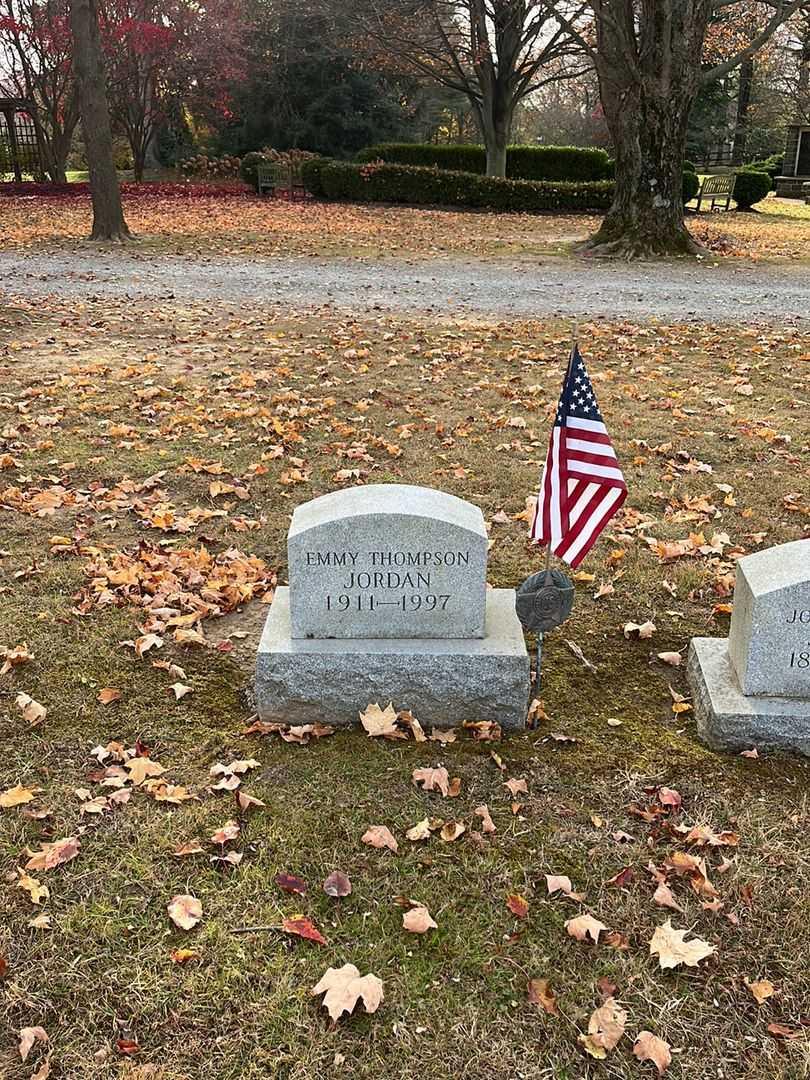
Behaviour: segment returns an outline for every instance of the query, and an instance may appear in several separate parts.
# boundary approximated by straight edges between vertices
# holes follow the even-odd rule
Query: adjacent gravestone
[[[687,675],[694,693],[698,732],[710,746],[723,749],[792,749],[810,755],[810,538],[775,547],[739,559],[729,639],[696,638],[691,641]]]
[[[398,709],[409,709],[424,723],[446,728],[467,720],[495,720],[508,729],[526,725],[530,666],[512,590],[486,589],[487,534],[480,509],[448,493],[409,485],[371,485],[331,493],[296,508],[288,536],[289,588],[277,588],[259,648],[256,678],[257,707],[261,719],[296,724],[317,720],[337,724],[353,724],[370,701],[393,702]]]

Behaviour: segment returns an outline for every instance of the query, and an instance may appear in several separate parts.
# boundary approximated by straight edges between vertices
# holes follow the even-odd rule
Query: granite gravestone
[[[385,484],[353,488],[331,493],[296,508],[288,536],[289,588],[277,588],[259,647],[256,674],[256,705],[261,719],[294,724],[317,721],[338,724],[354,723],[370,701],[393,702],[398,709],[410,709],[422,723],[448,728],[465,720],[493,720],[512,730],[526,725],[530,664],[512,590],[486,588],[487,535],[481,510],[449,493],[408,485]]]
[[[691,641],[687,673],[693,690],[699,735],[711,746],[722,749],[791,749],[810,755],[810,538],[767,549],[739,559],[729,639],[696,638]]]

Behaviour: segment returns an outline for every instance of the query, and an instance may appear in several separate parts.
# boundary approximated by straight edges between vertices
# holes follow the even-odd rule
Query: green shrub
[[[333,160],[325,157],[316,157],[302,162],[301,169],[301,178],[304,186],[308,193],[316,197],[324,197],[324,192],[321,179],[321,171],[324,166],[330,163]]]
[[[744,168],[737,171],[733,198],[736,202],[739,210],[750,210],[753,205],[766,197],[771,187],[771,179],[768,173],[750,168]]]
[[[495,178],[448,170],[381,163],[356,164],[327,162],[320,167],[320,182],[325,198],[375,202],[446,205],[511,212],[537,212],[550,210],[605,211],[612,201],[614,186],[611,181],[562,182],[542,182]]]
[[[514,179],[537,180],[565,180],[576,181],[603,180],[611,177],[611,161],[606,151],[599,148],[583,147],[526,146],[516,145],[507,149],[507,177]],[[362,162],[382,160],[386,163],[440,168],[446,170],[484,174],[486,170],[486,149],[479,145],[443,145],[408,143],[384,143],[365,148],[357,154],[356,159]]]
[[[775,189],[775,181],[776,177],[782,174],[784,162],[782,153],[771,154],[768,158],[758,160],[750,163],[746,168],[758,171],[762,171],[768,173],[771,179],[771,188]]]
[[[700,180],[695,172],[684,168],[683,175],[683,199],[684,205],[696,197],[700,188]]]
[[[258,181],[257,170],[259,165],[268,163],[268,158],[261,152],[253,151],[243,155],[239,168],[239,172],[243,181],[256,189],[258,186]]]
[[[698,171],[694,163],[686,159],[683,162],[683,169],[690,172],[695,173]]]

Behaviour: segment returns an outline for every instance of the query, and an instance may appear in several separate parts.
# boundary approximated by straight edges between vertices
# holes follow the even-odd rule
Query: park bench
[[[290,199],[305,198],[306,192],[303,182],[300,165],[288,165],[279,163],[265,165],[260,163],[257,167],[257,191],[260,196],[265,195],[273,197],[282,192]]]
[[[697,211],[701,210],[701,203],[703,199],[711,199],[710,210],[716,210],[716,202],[725,200],[725,210],[729,210],[736,180],[736,173],[709,175],[703,178],[697,197]]]

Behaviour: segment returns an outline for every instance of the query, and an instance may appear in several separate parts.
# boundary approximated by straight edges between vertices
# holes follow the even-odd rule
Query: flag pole
[[[570,375],[573,359],[574,351],[578,344],[578,321],[575,317],[572,324],[571,339],[571,347],[564,381],[564,385],[566,384]],[[544,571],[547,575],[550,571],[551,555],[551,544],[549,539],[546,549],[546,557]]]

